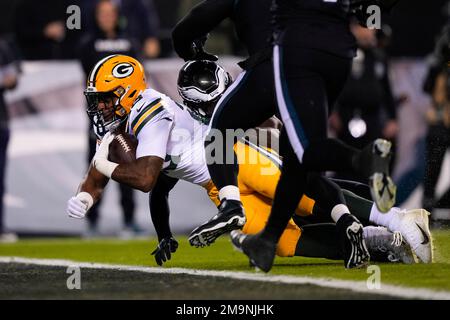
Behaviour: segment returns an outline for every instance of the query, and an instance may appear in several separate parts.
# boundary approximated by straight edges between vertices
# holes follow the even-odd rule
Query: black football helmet
[[[194,111],[205,117],[211,117],[216,104],[222,95],[232,82],[232,78],[228,72],[222,67],[214,61],[202,60],[196,60],[194,61],[189,61],[184,64],[179,73],[177,84],[178,91],[184,102],[184,104]]]

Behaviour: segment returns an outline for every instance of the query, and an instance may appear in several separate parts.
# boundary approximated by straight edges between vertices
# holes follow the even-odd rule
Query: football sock
[[[386,227],[391,231],[397,231],[399,227],[400,222],[400,218],[401,218],[403,214],[403,210],[395,207],[391,209],[387,212],[383,213],[379,211],[375,204],[373,204],[370,215],[370,221],[378,225]]]
[[[334,222],[336,222],[345,214],[349,214],[350,212],[349,208],[346,205],[342,204],[338,204],[333,208],[331,212],[331,216]]]
[[[233,185],[227,185],[219,190],[219,199],[221,200],[226,199],[231,200],[235,200],[240,201],[240,192],[238,187]]]

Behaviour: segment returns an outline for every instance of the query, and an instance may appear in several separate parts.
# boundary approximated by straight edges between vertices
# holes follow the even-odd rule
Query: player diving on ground
[[[151,192],[151,213],[160,244],[154,253],[159,264],[168,259],[178,246],[170,231],[167,194],[177,180],[184,180],[205,188],[213,201],[218,205],[218,191],[212,183],[207,169],[203,144],[208,128],[207,124],[215,103],[231,82],[231,78],[225,70],[214,62],[196,61],[185,64],[180,72],[180,79],[201,79],[186,86],[179,80],[179,91],[185,103],[179,104],[160,92],[147,87],[143,66],[136,60],[128,56],[114,55],[99,61],[90,73],[85,93],[88,103],[88,111],[101,142],[86,175],[82,181],[75,196],[68,200],[67,211],[71,218],[84,218],[93,204],[101,197],[103,190],[109,179],[124,183],[143,192]],[[422,209],[406,211],[394,207],[388,213],[380,213],[373,203],[347,191],[345,197],[352,213],[366,225],[373,224],[381,227],[365,227],[364,238],[373,258],[382,255],[380,259],[413,263],[415,254],[421,262],[432,262],[432,241],[428,226],[428,213]],[[281,256],[292,256],[296,255],[343,259],[345,267],[351,267],[359,259],[357,254],[347,255],[343,244],[334,237],[339,225],[329,224],[315,224],[314,217],[330,217],[320,200],[335,189],[336,184],[319,175],[311,175],[308,179],[307,191],[278,243],[277,254]],[[270,213],[271,205],[279,175],[279,167],[282,163],[277,153],[268,146],[259,145],[250,138],[238,141],[234,148],[239,160],[239,187],[246,213],[246,222],[242,231],[247,234],[259,232],[264,226]],[[135,161],[119,164],[108,160],[109,146],[117,130],[126,130],[138,139]],[[241,241],[243,235],[233,233],[232,241]],[[190,243],[199,247],[205,244],[201,240]],[[247,163],[244,159],[256,159],[256,162]]]

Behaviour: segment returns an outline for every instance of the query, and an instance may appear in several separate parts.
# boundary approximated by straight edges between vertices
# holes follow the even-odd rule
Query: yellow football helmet
[[[117,127],[120,123],[126,119],[135,101],[146,88],[145,72],[141,63],[132,57],[124,55],[111,55],[99,61],[91,71],[88,77],[86,90],[84,92],[88,104],[87,111],[88,115],[92,121],[97,135],[102,136],[110,130]],[[111,109],[98,108],[100,103],[114,107]]]

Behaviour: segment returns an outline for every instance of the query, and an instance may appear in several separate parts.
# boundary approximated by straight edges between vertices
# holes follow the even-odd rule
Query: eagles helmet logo
[[[185,103],[202,103],[214,101],[224,93],[232,81],[231,76],[218,64],[212,61],[200,60],[193,61],[188,61],[182,68],[179,73],[177,85],[178,85],[178,90]]]
[[[127,63],[120,63],[113,68],[112,72],[113,76],[120,79],[120,78],[124,78],[129,76],[133,73],[134,69],[134,68],[131,64]]]

